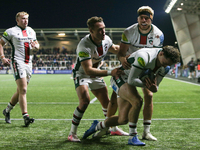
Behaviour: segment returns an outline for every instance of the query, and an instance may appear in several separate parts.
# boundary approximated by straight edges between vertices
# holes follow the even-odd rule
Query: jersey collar
[[[149,32],[145,34],[141,33],[139,29],[139,23],[138,26],[138,31],[140,34],[141,35],[146,36],[152,31],[153,27],[151,24],[151,28]]]
[[[21,27],[17,25],[16,26],[18,27],[22,30],[26,30],[26,28],[24,29]]]
[[[90,33],[89,37],[93,44],[98,47],[102,46],[102,43],[99,45],[96,44],[93,40],[91,36],[91,35]]]

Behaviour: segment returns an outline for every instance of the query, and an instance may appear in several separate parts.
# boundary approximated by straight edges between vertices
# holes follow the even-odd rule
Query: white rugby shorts
[[[20,79],[26,77],[28,84],[30,81],[30,80],[32,73],[32,63],[28,63],[26,64],[25,62],[21,61],[16,61],[16,60],[12,62],[11,67],[13,71],[13,73],[15,80]]]
[[[99,89],[105,87],[106,87],[106,83],[104,82],[103,78],[87,78],[79,76],[80,77],[76,77],[74,80],[75,88],[76,88],[81,85],[86,85],[91,89],[89,90],[94,90]]]

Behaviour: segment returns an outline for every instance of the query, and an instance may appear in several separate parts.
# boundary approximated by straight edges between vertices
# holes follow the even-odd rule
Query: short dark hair
[[[162,52],[163,50],[164,55],[166,58],[170,58],[173,63],[181,62],[180,61],[180,53],[178,49],[172,46],[168,45],[166,45],[165,47],[164,45]]]
[[[103,19],[104,18],[95,16],[90,18],[87,20],[87,25],[89,29],[93,29],[94,28],[94,24],[97,22],[103,22]]]

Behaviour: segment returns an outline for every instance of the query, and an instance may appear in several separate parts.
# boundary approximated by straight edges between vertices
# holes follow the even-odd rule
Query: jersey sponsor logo
[[[33,36],[32,35],[32,32],[30,31],[28,31],[29,35]]]
[[[105,53],[108,49],[108,44],[105,44],[104,47]]]
[[[112,88],[115,92],[117,92],[117,88],[113,83]]]
[[[121,81],[119,77],[115,77],[117,83],[120,83]]]
[[[145,63],[143,59],[144,58],[138,57],[137,62],[138,60],[139,65],[143,67],[145,66]]]
[[[79,52],[78,56],[79,54],[79,57],[90,57],[88,56],[90,55],[85,52]]]
[[[125,34],[123,32],[122,36],[122,40],[126,42],[128,42],[128,40]]]
[[[5,36],[8,36],[8,33],[6,31],[2,34]]]
[[[19,41],[23,41],[32,40],[32,38],[18,38]]]
[[[149,42],[152,46],[153,44],[153,40],[149,40]]]

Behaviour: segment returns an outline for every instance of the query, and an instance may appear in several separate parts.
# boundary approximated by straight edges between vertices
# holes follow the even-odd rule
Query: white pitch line
[[[184,120],[200,120],[200,118],[155,118],[151,120],[158,121],[168,121],[177,120],[175,121],[179,120],[177,121]],[[73,119],[34,119],[37,121],[63,121],[61,120],[66,121],[70,121]],[[83,120],[87,121],[96,120],[106,120],[104,119],[80,119]],[[13,120],[17,120],[15,121],[20,120],[24,120],[22,119],[10,119]],[[5,118],[0,118],[0,120],[5,120]],[[142,120],[144,119],[140,119],[138,120]]]
[[[38,105],[36,104],[43,105],[67,105],[71,104],[72,105],[76,105],[80,103],[77,102],[28,102],[29,105],[33,104],[31,105]],[[180,104],[178,103],[182,104],[180,103],[186,103],[184,102],[152,102],[157,104],[158,103],[162,104],[163,103],[165,104],[170,103],[175,103]],[[89,103],[92,104],[101,104],[98,102],[99,103],[94,103],[95,100],[96,102],[97,98],[95,98]],[[0,102],[0,106],[2,103],[2,105],[7,104],[9,103],[7,102]]]
[[[190,82],[177,79],[169,78],[170,77],[165,77],[165,78],[177,81],[180,81],[181,82],[190,84],[200,86],[200,84]]]
[[[97,99],[96,97],[94,98],[90,101],[90,103],[94,103]]]

